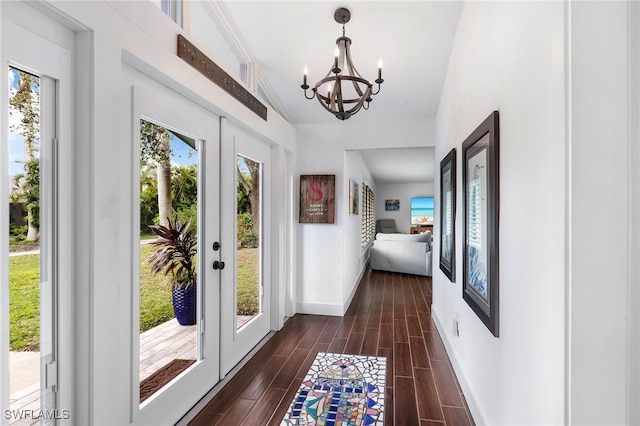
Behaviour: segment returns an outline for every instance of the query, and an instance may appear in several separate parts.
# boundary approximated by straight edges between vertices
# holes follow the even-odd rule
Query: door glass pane
[[[237,155],[237,218],[236,222],[237,228],[237,243],[236,260],[237,264],[236,285],[236,329],[241,328],[262,312],[261,246],[262,242],[261,234],[262,200],[262,164],[241,155]]]
[[[40,407],[40,367],[41,341],[51,342],[51,336],[41,336],[40,310],[41,288],[40,241],[40,183],[40,78],[9,66],[9,158],[10,190],[10,210],[9,242],[10,246],[9,277],[10,328],[9,332],[10,362],[10,423],[28,420],[32,413],[38,414]],[[48,321],[43,324],[45,331],[51,329]]]
[[[141,120],[140,185],[140,291],[139,295],[140,329],[140,403],[144,401],[195,362],[197,358],[198,278],[197,273],[199,183],[199,167],[197,141],[181,134],[145,120]]]

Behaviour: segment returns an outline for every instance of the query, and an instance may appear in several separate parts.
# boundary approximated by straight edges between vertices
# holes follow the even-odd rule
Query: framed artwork
[[[350,178],[349,181],[349,215],[359,215],[359,197],[358,184],[355,180]]]
[[[481,123],[462,144],[462,152],[463,208],[464,212],[463,225],[464,241],[463,256],[463,298],[495,337],[499,337],[499,252],[498,248],[499,234],[499,114],[495,111]]]
[[[455,224],[456,202],[456,151],[454,147],[445,157],[440,163],[440,239],[440,268],[451,282],[455,282]]]
[[[399,199],[388,199],[386,200],[385,201],[385,211],[398,211],[399,209],[400,203]]]
[[[299,223],[318,224],[333,224],[335,220],[335,175],[300,175],[300,182],[299,219]]]

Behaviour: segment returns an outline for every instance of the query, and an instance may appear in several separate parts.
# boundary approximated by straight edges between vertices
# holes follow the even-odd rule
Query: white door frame
[[[56,123],[52,123],[57,137],[57,189],[50,181],[49,193],[55,192],[55,213],[56,223],[51,224],[56,235],[54,258],[56,274],[56,302],[52,309],[57,315],[55,352],[56,368],[50,371],[50,378],[57,381],[57,411],[54,415],[60,423],[69,423],[74,412],[73,367],[74,334],[72,324],[73,314],[73,244],[74,228],[73,154],[73,121],[72,72],[75,37],[72,31],[23,3],[3,2],[0,27],[2,35],[0,80],[5,83],[0,84],[0,97],[3,101],[0,107],[1,149],[7,154],[8,106],[6,101],[8,97],[8,64],[47,77],[55,84],[56,98],[52,104],[57,112]],[[8,274],[1,274],[0,279],[1,318],[0,351],[8,353]],[[0,405],[3,414],[0,420],[0,424],[8,424],[9,420],[4,414],[4,410],[9,408],[9,379],[3,374],[0,383]],[[1,228],[8,236],[8,203],[3,201],[0,205]],[[8,245],[1,244],[0,251],[3,272],[8,270]],[[8,186],[4,178],[0,195],[4,201],[8,200]],[[4,371],[9,371],[8,357],[2,355],[0,368]],[[0,176],[8,176],[7,161],[2,161],[0,165]],[[48,144],[42,140],[43,147]]]

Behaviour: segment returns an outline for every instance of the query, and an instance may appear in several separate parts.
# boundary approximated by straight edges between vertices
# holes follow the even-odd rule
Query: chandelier
[[[319,102],[325,109],[333,114],[340,120],[346,120],[358,112],[361,108],[368,109],[373,96],[379,93],[382,82],[382,60],[378,64],[378,78],[374,81],[377,85],[377,91],[372,93],[373,83],[360,75],[353,64],[350,51],[351,39],[345,36],[345,24],[350,21],[351,15],[349,10],[345,8],[338,8],[334,14],[334,18],[337,23],[342,24],[342,36],[336,40],[336,50],[333,65],[324,78],[318,81],[312,89],[313,94],[309,97],[306,92],[310,87],[307,83],[307,69],[304,70],[303,83],[301,87],[304,91],[305,98],[310,99],[317,98]]]

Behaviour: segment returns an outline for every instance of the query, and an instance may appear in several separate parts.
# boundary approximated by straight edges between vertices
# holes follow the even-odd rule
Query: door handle
[[[225,265],[225,262],[216,260],[216,261],[213,262],[213,269],[216,270],[220,270],[224,269]]]

